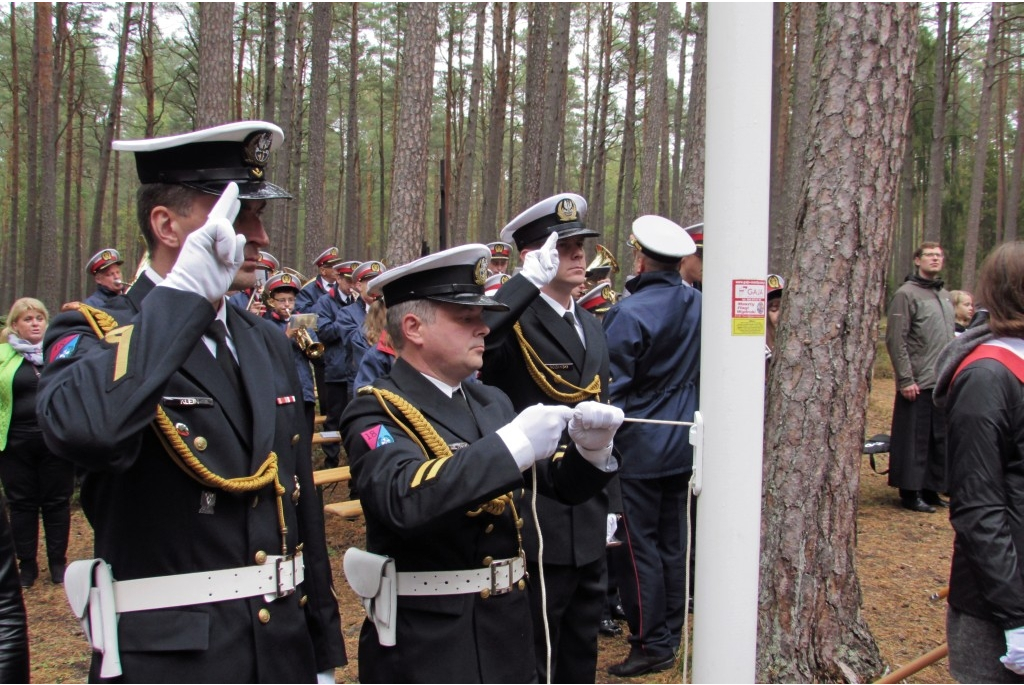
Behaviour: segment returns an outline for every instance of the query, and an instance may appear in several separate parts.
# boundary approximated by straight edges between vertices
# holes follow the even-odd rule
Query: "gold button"
[[[197,436],[194,441],[194,446],[196,450],[200,451],[204,451],[207,449],[208,443],[206,439],[201,436]]]
[[[489,566],[493,563],[493,558],[490,556],[486,556],[483,560],[483,566]]]
[[[490,589],[488,588],[483,588],[480,593],[482,598],[485,599],[489,598],[490,594]]]
[[[300,435],[299,434],[296,434],[292,437],[291,444],[294,445],[298,443],[300,439]]]
[[[521,590],[525,590],[526,584],[524,579],[520,579],[517,584],[520,591]]]
[[[308,595],[304,595],[300,598],[299,603],[300,608],[301,607],[305,607],[307,605],[308,601]]]
[[[268,609],[263,608],[259,610],[258,615],[259,621],[264,624],[269,623],[271,617]]]
[[[268,554],[264,551],[260,550],[255,554],[254,558],[257,565],[262,565],[266,563]]]
[[[494,524],[488,524],[488,525],[485,529],[485,533],[488,534],[492,532],[494,528]]]

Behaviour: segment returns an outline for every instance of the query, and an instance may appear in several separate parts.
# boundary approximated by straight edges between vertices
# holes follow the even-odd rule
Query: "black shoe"
[[[936,509],[919,497],[913,500],[907,499],[901,500],[901,506],[907,510],[924,513],[935,513]]]
[[[623,608],[621,604],[614,604],[610,609],[610,615],[613,620],[622,621],[627,620],[626,615]]]
[[[622,633],[621,627],[614,621],[610,619],[602,619],[600,622],[598,632],[602,635],[612,637],[620,636]]]
[[[947,500],[942,499],[940,495],[937,492],[929,490],[921,490],[921,498],[926,504],[941,508],[948,508],[949,504]]]
[[[38,566],[35,560],[21,560],[19,563],[19,572],[20,584],[22,588],[31,588],[38,576]]]
[[[664,656],[648,656],[630,652],[630,656],[623,662],[612,666],[607,669],[609,674],[618,677],[635,677],[654,672],[667,671],[675,665],[675,657],[671,654]]]
[[[50,564],[50,574],[52,583],[58,585],[63,584],[66,567],[62,562],[61,564]]]

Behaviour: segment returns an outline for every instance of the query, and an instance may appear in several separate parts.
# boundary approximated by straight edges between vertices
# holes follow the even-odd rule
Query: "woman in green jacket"
[[[42,342],[48,320],[48,311],[41,301],[31,298],[22,298],[14,302],[7,319],[7,324],[0,332],[0,477],[10,505],[10,518],[22,587],[31,587],[39,574],[36,552],[38,545],[39,517],[42,513],[51,581],[63,583],[70,528],[70,504],[74,483],[74,469],[72,464],[52,454],[45,444],[36,416],[35,404],[39,375],[43,363]]]

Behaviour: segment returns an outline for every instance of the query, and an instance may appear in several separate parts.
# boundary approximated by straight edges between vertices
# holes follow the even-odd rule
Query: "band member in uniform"
[[[380,261],[369,261],[360,264],[353,270],[353,278],[358,297],[352,305],[339,312],[336,322],[342,342],[347,347],[347,360],[349,367],[348,383],[353,384],[356,372],[370,344],[366,337],[364,327],[368,311],[378,296],[370,292],[371,281],[387,269]]]
[[[277,326],[291,341],[291,351],[297,375],[301,384],[302,398],[309,427],[312,432],[315,418],[315,396],[313,376],[310,364],[310,360],[323,355],[323,347],[317,338],[315,330],[302,329],[290,327],[291,317],[300,285],[290,273],[278,273],[271,276],[266,282],[265,291],[268,295],[265,318]]]
[[[92,275],[97,286],[96,290],[84,300],[85,304],[96,307],[102,307],[111,299],[123,293],[125,285],[122,278],[121,267],[123,260],[117,250],[112,248],[106,248],[95,254],[87,263],[87,271]]]
[[[535,463],[548,466],[536,471],[538,489],[570,502],[588,498],[605,484],[617,466],[611,443],[623,414],[609,405],[586,401],[575,407],[537,405],[516,414],[508,398],[497,388],[463,381],[481,366],[487,330],[481,310],[505,307],[483,293],[489,253],[485,245],[466,245],[430,255],[388,271],[372,281],[371,292],[382,292],[387,308],[387,326],[399,356],[389,374],[361,392],[344,413],[342,430],[364,509],[367,551],[393,559],[398,598],[382,618],[380,608],[387,598],[379,594],[374,604],[376,621],[366,620],[359,639],[359,682],[532,682],[536,677],[532,628],[522,554],[520,513],[531,505],[522,495]],[[549,462],[567,426],[571,444],[561,459]],[[351,549],[344,560],[350,583],[357,570]]]
[[[703,265],[703,245],[704,223],[698,223],[683,229],[688,233],[695,245],[695,251],[691,254],[685,256],[680,263],[679,269],[683,282],[697,289],[702,291]]]
[[[487,244],[491,252],[489,267],[489,272],[491,275],[508,273],[508,270],[512,249],[511,245],[505,242],[498,241]]]
[[[228,297],[229,304],[249,311],[259,316],[265,315],[266,309],[264,302],[265,285],[269,277],[280,270],[280,264],[278,259],[268,252],[260,251],[257,260],[257,281],[255,285],[249,288],[238,291]]]
[[[355,301],[357,294],[353,292],[354,287],[353,280],[353,272],[357,266],[361,263],[357,261],[344,261],[339,263],[334,267],[337,277],[334,286],[334,295],[341,304],[349,304]]]
[[[95,532],[95,560],[74,562],[67,569],[66,586],[75,613],[88,619],[94,651],[90,680],[119,676],[126,682],[314,682],[319,675],[333,683],[333,669],[346,663],[325,540],[321,506],[313,489],[310,440],[288,342],[271,323],[225,304],[225,292],[253,286],[259,250],[270,242],[260,217],[267,201],[290,196],[263,178],[270,151],[284,141],[280,127],[264,122],[237,122],[177,136],[114,143],[114,150],[134,152],[139,176],[138,214],[151,262],[127,294],[106,311],[84,307],[56,318],[45,340],[45,364],[36,407],[45,440],[52,450],[86,471],[81,492],[82,507]]]
[[[319,275],[303,286],[297,299],[295,313],[310,313],[316,302],[333,287],[337,280],[337,274],[335,267],[343,261],[340,256],[337,247],[329,247],[320,254],[315,261],[315,265],[318,269]]]
[[[504,390],[518,411],[537,403],[556,404],[571,407],[584,400],[606,401],[609,372],[607,350],[601,325],[593,315],[574,305],[572,294],[585,277],[584,239],[599,234],[585,226],[586,201],[579,195],[565,193],[543,200],[514,218],[501,232],[501,239],[515,243],[524,261],[523,268],[497,291],[496,299],[510,306],[509,312],[489,312],[486,318],[490,331],[480,380]],[[606,594],[604,576],[607,517],[614,510],[604,490],[582,504],[568,505],[544,496],[538,496],[538,517],[545,542],[543,562],[547,588],[546,606],[552,649],[551,682],[594,682],[597,656],[597,633]],[[540,592],[531,592],[539,681],[546,681],[545,642]],[[527,512],[523,534],[530,575],[538,574],[538,540],[531,514]],[[544,252],[557,251],[557,269],[540,274],[529,256],[536,251]],[[610,488],[617,493],[617,481]]]
[[[609,667],[609,674],[620,677],[632,677],[673,667],[687,608],[685,573],[688,564],[686,495],[693,464],[688,427],[662,424],[630,423],[621,432],[616,445],[625,457],[620,474],[627,563],[615,572],[630,630],[631,653],[623,662]],[[603,320],[611,363],[611,402],[631,417],[692,422],[699,395],[701,294],[696,288],[683,286],[679,270],[680,260],[696,251],[693,241],[682,227],[660,216],[640,216],[633,224],[634,272],[638,275],[625,286],[632,294],[611,308]]]

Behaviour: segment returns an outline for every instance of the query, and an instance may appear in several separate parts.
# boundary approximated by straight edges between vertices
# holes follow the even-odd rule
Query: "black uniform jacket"
[[[125,682],[312,682],[317,672],[346,663],[325,543],[322,513],[312,482],[310,436],[288,340],[267,321],[228,306],[227,323],[239,358],[246,399],[236,394],[200,337],[215,315],[210,303],[199,295],[154,286],[144,275],[109,311],[120,326],[100,341],[78,311],[57,316],[46,334],[46,359],[37,402],[39,420],[49,448],[87,471],[82,488],[82,506],[95,531],[95,554],[110,563],[115,581],[254,565],[258,553],[283,554],[277,500],[272,483],[255,492],[236,494],[202,484],[168,455],[167,440],[152,425],[158,404],[164,408],[179,437],[211,472],[226,479],[251,476],[272,452],[277,455],[288,553],[302,544],[306,579],[295,594],[266,603],[263,597],[122,614],[117,625]]]
[[[362,394],[345,409],[341,428],[365,515],[367,550],[395,558],[398,572],[485,568],[490,561],[518,556],[517,519],[530,504],[523,499],[524,478],[496,430],[516,417],[508,398],[499,390],[481,384],[463,383],[469,410],[456,399],[451,399],[402,359],[397,359],[389,376],[378,380],[373,386],[394,392],[416,407],[453,452],[450,458],[436,458],[405,432],[410,424],[392,404],[386,413],[375,396]],[[530,610],[526,593],[517,588],[510,593],[483,598],[480,593],[427,597],[400,596],[398,602],[397,645],[381,648],[373,625],[366,621],[360,638],[359,673],[360,682],[529,682],[536,676]],[[545,469],[538,490],[568,501],[581,501],[605,485],[610,475],[593,468],[573,448],[553,468]],[[481,511],[481,505],[508,492],[513,501]]]
[[[602,326],[596,317],[579,307],[574,310],[584,330],[587,344],[585,349],[575,330],[540,297],[538,289],[521,275],[516,275],[499,289],[494,298],[510,306],[508,312],[485,312],[485,319],[492,331],[487,335],[484,362],[480,377],[484,383],[498,387],[508,395],[517,411],[538,403],[560,404],[543,392],[531,377],[512,326],[518,320],[527,340],[545,364],[568,382],[578,387],[586,387],[598,375],[601,380],[601,392],[595,401],[608,402],[609,358]],[[618,479],[614,479],[608,488],[582,504],[569,506],[542,496],[538,497],[538,513],[544,538],[544,562],[562,565],[582,566],[604,556],[607,514],[621,509]],[[523,534],[529,560],[536,561],[538,545],[532,515],[528,512]],[[567,391],[567,387],[555,386],[560,391]],[[566,434],[562,442],[570,443]],[[609,494],[616,500],[609,503]]]

